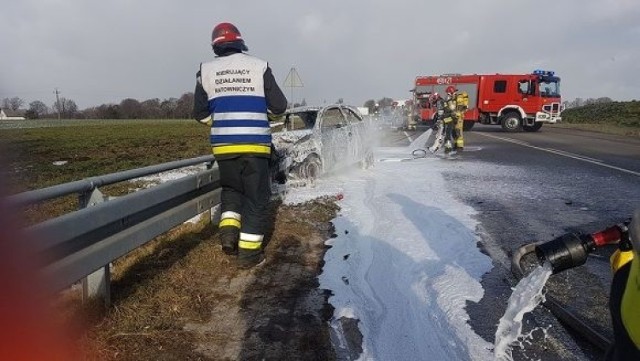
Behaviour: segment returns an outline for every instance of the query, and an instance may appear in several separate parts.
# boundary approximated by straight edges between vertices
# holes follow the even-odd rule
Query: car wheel
[[[533,126],[529,126],[525,125],[523,127],[524,131],[529,132],[535,132],[539,130],[542,127],[543,123],[541,122],[535,122]]]
[[[522,122],[520,116],[517,112],[506,112],[502,117],[501,124],[503,130],[507,132],[517,132],[522,130]]]
[[[310,155],[304,160],[298,169],[297,174],[299,178],[304,179],[314,180],[318,178],[322,172],[322,163],[319,157],[315,155]]]

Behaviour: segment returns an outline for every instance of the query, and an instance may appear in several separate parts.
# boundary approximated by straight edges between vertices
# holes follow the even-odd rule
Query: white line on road
[[[484,133],[477,132],[474,134],[478,134],[483,136],[501,140],[508,142],[535,149],[547,152],[590,163],[608,168],[617,170],[634,175],[640,176],[640,172],[638,172],[623,168],[607,164],[600,160],[564,151],[551,148],[545,148],[532,145],[526,142],[510,138],[502,137],[497,136]]]

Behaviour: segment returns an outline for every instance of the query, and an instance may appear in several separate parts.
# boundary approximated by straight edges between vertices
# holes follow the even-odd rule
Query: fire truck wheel
[[[465,121],[463,124],[463,131],[469,131],[474,127],[475,123],[475,121]]]
[[[517,132],[522,130],[522,122],[520,116],[517,112],[507,112],[502,116],[501,125],[503,130],[507,132]]]
[[[539,130],[542,127],[543,123],[539,122],[535,122],[533,126],[529,126],[525,125],[523,127],[524,131],[529,132],[535,132]]]

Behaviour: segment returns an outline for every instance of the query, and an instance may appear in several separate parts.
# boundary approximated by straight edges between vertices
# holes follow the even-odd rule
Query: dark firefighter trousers
[[[249,255],[261,252],[264,235],[269,221],[268,206],[270,197],[269,166],[269,158],[254,156],[239,156],[239,157],[217,161],[220,172],[220,183],[222,188],[221,197],[221,215],[220,228],[221,238],[233,235],[238,243],[238,256]]]

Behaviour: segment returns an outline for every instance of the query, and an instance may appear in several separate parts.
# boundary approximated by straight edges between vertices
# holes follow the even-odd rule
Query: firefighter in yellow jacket
[[[611,287],[610,300],[609,299],[614,335],[614,342],[604,359],[608,361],[640,360],[640,209],[636,210],[629,228],[629,238],[631,242],[629,249],[622,249],[615,252],[611,258],[611,263],[614,274]]]
[[[198,121],[211,127],[210,140],[213,154],[219,167],[221,189],[221,216],[219,231],[223,251],[230,255],[237,255],[240,267],[252,267],[263,260],[262,248],[265,232],[268,226],[268,204],[270,196],[269,165],[272,141],[268,115],[268,110],[275,114],[284,113],[288,102],[277,84],[267,62],[244,53],[248,50],[238,29],[231,23],[220,23],[213,29],[211,45],[216,56],[212,61],[201,64],[194,94],[194,116]]]
[[[463,129],[464,125],[464,114],[468,105],[468,98],[467,94],[463,92],[459,92],[455,86],[451,85],[446,88],[447,97],[446,104],[448,111],[452,114],[453,120],[451,135],[451,150],[453,153],[462,151],[464,147]]]

